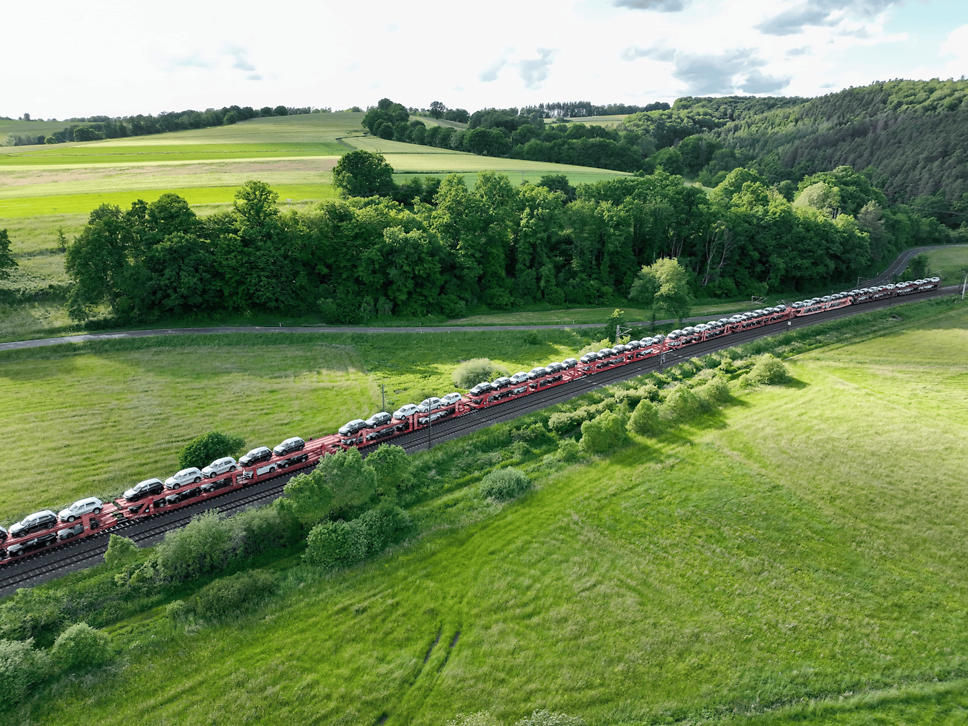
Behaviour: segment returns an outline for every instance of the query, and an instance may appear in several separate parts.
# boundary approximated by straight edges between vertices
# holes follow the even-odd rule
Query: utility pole
[[[382,404],[381,410],[385,411],[386,409],[385,388],[384,384],[381,384],[381,388]]]
[[[631,328],[623,329],[620,325],[616,325],[615,343],[618,344],[621,337],[631,332]]]
[[[966,286],[968,286],[968,273],[965,273],[965,278],[963,282],[962,297],[962,301],[963,299],[964,301],[965,297]]]

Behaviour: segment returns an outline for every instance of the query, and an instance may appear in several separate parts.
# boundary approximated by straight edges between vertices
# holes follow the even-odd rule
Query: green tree
[[[201,468],[220,458],[228,456],[235,456],[244,447],[244,439],[240,437],[229,436],[217,431],[213,431],[193,439],[185,446],[179,457],[179,463],[182,468],[194,467]]]
[[[10,270],[18,265],[13,257],[10,251],[10,241],[7,229],[0,229],[0,279],[8,279],[10,275]]]
[[[288,481],[284,488],[285,497],[275,500],[274,505],[282,512],[293,517],[305,526],[312,526],[329,515],[333,499],[332,490],[328,487],[324,477],[317,467],[312,472],[299,474]]]
[[[612,345],[617,344],[619,337],[619,329],[625,326],[625,312],[619,309],[615,309],[611,314],[605,323],[603,331],[603,338],[612,341]]]
[[[411,474],[411,460],[402,447],[382,443],[375,451],[369,454],[365,460],[365,464],[373,469],[376,475],[376,490],[379,495],[387,497],[393,497],[397,491],[409,489],[412,483]]]
[[[583,453],[604,453],[615,449],[626,443],[628,439],[626,428],[627,424],[627,416],[621,413],[609,411],[605,411],[593,420],[585,421],[581,426],[582,437],[579,443]]]
[[[74,282],[68,301],[68,310],[74,320],[83,320],[89,317],[96,306],[107,303],[113,313],[118,314],[124,307],[124,279],[130,263],[129,258],[135,239],[134,230],[137,226],[136,214],[124,214],[118,206],[102,205],[91,213],[87,225],[68,247],[65,258],[65,270]]]
[[[104,558],[107,565],[113,568],[130,562],[137,559],[139,550],[136,544],[130,539],[115,534],[111,534]]]
[[[350,152],[341,157],[333,171],[333,183],[340,191],[343,196],[352,197],[389,196],[393,191],[394,185],[392,176],[393,170],[382,155],[361,150]]]
[[[548,174],[542,176],[537,185],[548,189],[554,192],[560,192],[564,197],[564,201],[567,203],[574,201],[577,197],[576,189],[570,183],[566,174]]]
[[[436,119],[440,119],[444,114],[447,110],[445,105],[439,101],[433,101],[430,105],[429,110],[432,117]]]
[[[628,429],[639,435],[654,436],[661,432],[659,417],[659,411],[655,404],[649,400],[645,399],[640,401],[634,410],[629,420]]]
[[[680,321],[689,315],[692,301],[687,273],[677,259],[662,258],[650,266],[643,266],[632,285],[630,300],[664,311]]]

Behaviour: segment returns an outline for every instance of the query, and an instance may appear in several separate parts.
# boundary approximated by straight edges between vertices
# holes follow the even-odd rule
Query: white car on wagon
[[[58,519],[63,523],[69,523],[82,516],[89,513],[99,514],[103,506],[103,502],[95,496],[76,501],[76,502],[59,512]]]
[[[237,469],[238,462],[233,457],[224,457],[214,461],[209,465],[205,467],[201,470],[202,475],[207,478],[212,478],[222,474],[234,471]]]
[[[174,490],[180,488],[183,484],[198,483],[202,480],[202,473],[197,467],[191,467],[181,470],[166,480],[164,484],[165,488]]]

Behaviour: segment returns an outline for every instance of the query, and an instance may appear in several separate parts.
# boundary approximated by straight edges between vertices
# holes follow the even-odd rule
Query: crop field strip
[[[667,353],[665,362],[656,357],[603,371],[585,378],[453,419],[448,419],[437,425],[389,441],[411,453],[429,448],[434,442],[442,443],[568,400],[603,387],[670,366],[687,359],[744,344],[757,339],[816,324],[867,312],[954,294],[958,291],[950,286],[902,301],[882,300],[860,306],[852,306],[793,320],[793,326],[781,326],[776,331],[767,325],[691,346],[678,353]],[[125,534],[131,528],[130,536],[137,542],[149,544],[158,540],[163,533],[184,525],[197,513],[216,507],[225,512],[234,512],[261,501],[271,501],[279,496],[285,483],[295,473],[287,473],[260,483],[258,493],[251,489],[241,489],[224,495],[231,508],[219,506],[219,496],[172,512],[154,515],[149,519],[108,528],[101,533]],[[14,563],[0,565],[0,597],[9,594],[19,587],[38,584],[96,563],[106,548],[106,538],[99,536],[88,540],[98,544],[89,551],[85,550],[83,559],[70,558],[70,563],[60,564],[60,556],[67,548],[62,547],[37,553]],[[134,527],[163,519],[163,522],[142,532]],[[364,454],[380,444],[361,448]]]

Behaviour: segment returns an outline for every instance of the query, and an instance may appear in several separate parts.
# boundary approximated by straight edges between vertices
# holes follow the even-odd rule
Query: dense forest
[[[705,168],[713,156],[724,144],[710,137],[702,136],[702,145],[715,145],[708,155],[682,165],[674,148],[691,136],[699,137],[727,125],[734,119],[741,119],[773,109],[795,106],[804,99],[727,97],[719,99],[691,98],[678,99],[672,108],[663,102],[640,107],[619,104],[596,106],[587,102],[542,104],[523,108],[483,109],[462,118],[468,122],[468,129],[428,126],[417,120],[410,121],[411,109],[385,98],[367,112],[362,124],[372,135],[387,139],[490,156],[569,164],[622,171],[651,173],[660,167],[671,173],[727,172],[747,162],[749,157],[729,149],[715,165]],[[580,117],[623,113],[628,114],[621,124],[613,128],[565,121],[564,116]]]
[[[754,161],[756,167],[772,184],[786,179],[796,181],[806,175],[848,164],[856,169],[872,168],[873,177],[890,200],[908,200],[939,194],[951,205],[960,201],[968,190],[968,81],[890,81],[859,88],[852,88],[808,101],[793,107],[780,107],[755,116],[746,116],[713,132],[714,138]]]
[[[549,178],[541,185],[513,186],[507,176],[483,171],[473,190],[455,173],[434,186],[430,203],[416,199],[408,206],[395,201],[386,181],[390,168],[380,156],[357,150],[342,158],[353,174],[335,170],[333,178],[359,182],[365,168],[386,171],[378,195],[324,202],[315,210],[279,212],[274,191],[261,182],[249,182],[237,193],[234,209],[200,219],[179,196],[170,193],[150,204],[135,202],[127,211],[107,204],[94,211],[84,231],[68,246],[66,267],[76,284],[70,300],[71,315],[81,320],[106,303],[118,318],[138,320],[200,312],[318,312],[331,323],[355,323],[382,316],[462,315],[472,310],[501,309],[543,301],[552,305],[614,303],[626,298],[640,268],[661,258],[676,258],[688,272],[693,290],[699,296],[730,296],[813,289],[838,282],[851,283],[873,265],[912,245],[949,242],[953,232],[904,208],[887,209],[885,196],[866,177],[846,167],[805,178],[789,199],[752,171],[737,168],[710,194],[662,171],[643,177],[626,177],[570,189],[565,178]]]

